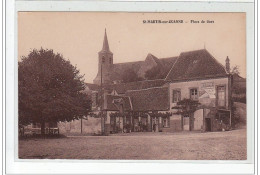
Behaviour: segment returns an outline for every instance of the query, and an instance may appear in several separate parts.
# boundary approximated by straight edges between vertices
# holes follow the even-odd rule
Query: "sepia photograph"
[[[41,11],[29,12],[22,11],[17,13],[18,81],[18,160],[33,159],[115,160],[247,160],[247,119],[247,104],[246,35],[246,13],[239,12],[221,13],[209,13],[145,12],[45,12]]]

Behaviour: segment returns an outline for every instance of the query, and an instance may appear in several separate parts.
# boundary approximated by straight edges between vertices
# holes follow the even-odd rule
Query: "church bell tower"
[[[98,53],[98,72],[96,77],[93,81],[94,84],[96,84],[100,85],[101,83],[101,75],[102,77],[102,84],[107,84],[111,83],[110,77],[110,73],[113,65],[113,53],[110,51],[107,37],[106,30],[105,28],[105,33],[103,42],[103,46],[102,50]]]

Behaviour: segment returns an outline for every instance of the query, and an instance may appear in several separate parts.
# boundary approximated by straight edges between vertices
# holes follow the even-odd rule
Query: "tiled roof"
[[[169,96],[168,87],[155,87],[157,88],[152,88],[140,90],[127,91],[126,94],[128,96],[132,99],[131,100],[133,106],[133,110],[136,111],[168,111],[169,109]]]
[[[106,95],[106,105],[104,107],[105,110],[112,111],[117,111],[119,110],[118,106],[117,106],[115,101],[118,100],[122,101],[123,106],[125,111],[129,111],[132,110],[132,105],[129,97],[125,96],[111,95]]]
[[[175,62],[166,78],[166,80],[174,81],[183,80],[187,80],[199,78],[207,78],[221,76],[226,76],[228,75],[223,65],[222,65],[205,49],[201,49],[203,50],[198,50],[194,51],[186,52],[181,53],[176,62]]]
[[[126,91],[131,90],[138,90],[150,88],[155,87],[160,87],[166,84],[167,82],[163,79],[158,79],[156,80],[149,80],[141,81],[126,83],[115,84],[107,85],[106,84],[105,89],[112,91],[112,90],[116,90],[116,92],[120,94],[124,94]]]
[[[138,62],[133,62],[121,63],[113,64],[113,68],[110,73],[110,77],[111,81],[121,80],[123,79],[122,75],[123,77],[124,72],[130,69],[132,69],[135,71],[133,72],[138,72],[140,69],[143,63],[143,61],[136,61]]]
[[[166,72],[169,72],[173,64],[177,59],[177,57],[162,58],[160,59],[149,53],[144,61],[130,62],[123,63],[119,63],[113,64],[113,68],[110,73],[110,77],[111,81],[121,80],[123,79],[122,77],[124,73],[124,71],[131,69],[133,69],[134,73],[135,71],[139,77],[143,77],[144,79],[145,72],[153,67],[158,66]]]
[[[168,73],[173,65],[176,61],[178,57],[176,56],[177,57],[162,58],[159,59],[164,68],[165,72],[167,72]]]

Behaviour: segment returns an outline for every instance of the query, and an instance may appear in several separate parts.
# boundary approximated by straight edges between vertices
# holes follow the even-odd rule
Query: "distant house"
[[[133,62],[114,64],[113,59],[113,53],[110,51],[106,31],[102,49],[98,54],[98,72],[93,84],[86,83],[86,93],[91,94],[92,98],[92,111],[96,114],[101,114],[101,122],[100,124],[101,132],[106,134],[120,132],[152,131],[171,132],[186,130],[213,131],[229,129],[231,125],[231,113],[232,77],[230,73],[229,58],[227,58],[225,67],[221,64],[205,49],[181,53],[179,56],[160,59],[149,53],[144,61]],[[127,83],[122,83],[122,75],[125,70],[132,69],[139,77],[144,77],[145,72],[154,67],[158,67],[168,74],[160,79],[139,81]],[[177,115],[174,108],[182,99],[190,99],[198,101],[200,105],[197,110],[193,113],[193,120],[185,116]]]

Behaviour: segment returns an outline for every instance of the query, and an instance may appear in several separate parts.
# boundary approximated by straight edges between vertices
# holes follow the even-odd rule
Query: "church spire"
[[[107,36],[106,32],[106,28],[105,30],[105,33],[103,42],[103,46],[102,51],[110,52],[109,47]]]

